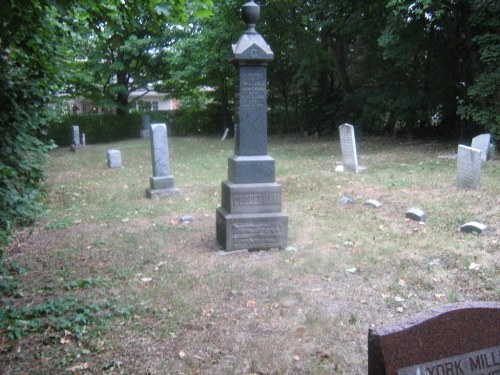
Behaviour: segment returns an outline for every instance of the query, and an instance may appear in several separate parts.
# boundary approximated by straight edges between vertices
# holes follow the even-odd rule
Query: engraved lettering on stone
[[[281,205],[281,194],[277,193],[271,194],[237,194],[233,196],[233,206],[248,206],[277,205]]]
[[[282,227],[280,223],[264,223],[260,224],[252,223],[232,223],[233,237],[233,244],[243,247],[248,246],[256,246],[254,245],[262,246],[273,245],[279,240],[282,235]]]
[[[398,375],[500,375],[500,346],[490,348],[464,354],[457,356],[442,359],[435,361],[407,367],[402,369],[398,369]]]

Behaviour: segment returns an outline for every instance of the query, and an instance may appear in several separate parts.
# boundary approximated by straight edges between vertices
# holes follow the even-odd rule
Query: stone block
[[[108,168],[113,169],[118,168],[122,168],[122,161],[121,154],[120,150],[114,149],[112,149],[107,151],[107,164]]]
[[[229,181],[223,181],[221,185],[222,195],[222,207],[231,214],[247,214],[264,213],[281,212],[281,201],[282,191],[281,186],[277,183],[242,184],[235,184]]]
[[[275,160],[268,155],[262,156],[245,156],[233,155],[228,160],[228,178],[231,182],[239,184],[258,183],[271,183],[275,182]]]
[[[155,190],[160,189],[169,189],[173,187],[174,185],[174,181],[172,176],[168,176],[156,177],[152,176],[151,178],[150,176],[150,188]]]
[[[282,213],[237,214],[231,214],[223,208],[219,207],[216,212],[216,232],[217,240],[226,251],[230,251],[246,249],[253,250],[258,249],[281,248],[286,248],[288,235],[288,216]]]

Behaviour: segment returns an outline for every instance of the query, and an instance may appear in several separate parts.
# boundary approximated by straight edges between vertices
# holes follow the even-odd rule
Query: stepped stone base
[[[216,212],[216,226],[217,240],[226,251],[231,251],[245,249],[254,249],[285,248],[287,245],[288,231],[288,218],[286,214],[282,213],[233,214],[230,214],[224,207],[219,207]]]

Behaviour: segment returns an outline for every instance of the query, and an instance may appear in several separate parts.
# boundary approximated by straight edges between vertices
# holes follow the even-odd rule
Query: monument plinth
[[[288,216],[282,212],[281,199],[282,193],[280,185],[275,182],[275,160],[267,154],[267,65],[274,57],[272,50],[261,35],[254,29],[260,14],[260,7],[252,0],[245,3],[242,7],[243,18],[247,24],[247,29],[232,47],[233,61],[239,72],[238,102],[236,106],[235,145],[234,154],[228,160],[228,180],[222,182],[222,203],[216,212],[216,227],[217,239],[224,249],[229,251],[244,249],[279,248],[286,247],[288,234]]]

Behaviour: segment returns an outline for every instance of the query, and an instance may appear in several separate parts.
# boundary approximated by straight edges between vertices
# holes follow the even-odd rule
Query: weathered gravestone
[[[239,71],[239,100],[237,107],[235,133],[235,151],[228,161],[228,180],[222,182],[222,204],[216,211],[216,235],[218,241],[226,251],[246,249],[281,248],[286,247],[288,234],[288,216],[281,211],[282,197],[281,186],[275,182],[275,160],[267,155],[267,63],[274,58],[274,54],[261,35],[256,32],[255,26],[260,14],[260,7],[252,0],[245,3],[242,7],[243,18],[247,24],[247,29],[240,37],[237,43],[232,46],[233,60]]]
[[[72,128],[72,145],[76,146],[80,146],[81,145],[80,141],[80,137],[79,126],[75,125],[73,125]]]
[[[151,119],[150,115],[142,115],[141,117],[141,121],[140,138],[143,139],[149,139],[150,137],[150,133]]]
[[[161,198],[179,194],[179,189],[174,188],[174,181],[170,171],[169,156],[166,124],[162,123],[158,123],[150,125],[151,156],[152,156],[153,175],[150,179],[150,187],[146,191],[147,198]]]
[[[478,189],[480,182],[481,165],[482,163],[480,150],[462,145],[458,145],[457,166],[457,182],[459,187],[470,189]]]
[[[355,139],[354,126],[349,124],[344,124],[339,126],[340,143],[341,143],[342,160],[343,172],[351,172],[358,173],[359,171],[356,143]]]
[[[370,329],[368,337],[368,375],[500,375],[500,302],[478,302],[476,303],[462,303],[443,306],[424,313],[399,324]]]
[[[120,150],[114,149],[112,149],[107,151],[107,167],[111,169],[122,168],[122,163],[121,154]]]
[[[489,134],[480,134],[472,139],[471,148],[477,149],[481,151],[481,159],[482,161],[486,161],[490,152],[489,152],[491,140],[491,135]]]

